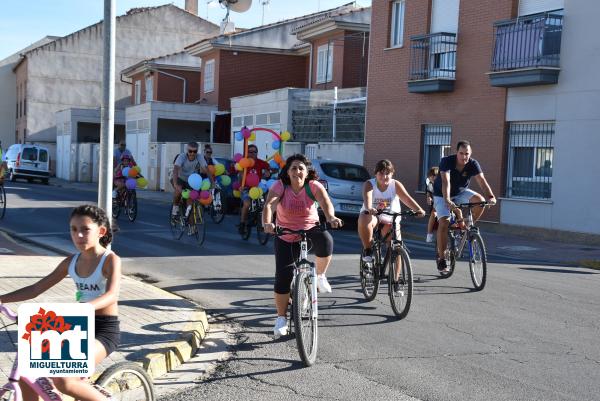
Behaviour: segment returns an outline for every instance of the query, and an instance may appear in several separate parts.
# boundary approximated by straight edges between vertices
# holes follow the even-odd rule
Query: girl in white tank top
[[[400,213],[401,209],[400,200],[396,192],[396,180],[391,179],[386,189],[382,192],[378,187],[376,178],[368,180],[371,184],[372,188],[372,198],[371,207],[378,210],[383,210],[391,212]],[[378,217],[380,222],[388,224],[392,224],[392,217],[387,215],[379,215]],[[361,209],[361,213],[367,210],[363,204]]]
[[[121,265],[119,257],[107,249],[112,239],[110,220],[102,209],[92,205],[84,205],[75,208],[71,214],[70,223],[71,240],[79,252],[65,259],[47,276],[42,278],[36,283],[4,295],[0,296],[0,303],[20,302],[35,298],[46,291],[69,275],[74,280],[76,288],[71,296],[73,301],[90,303],[95,309],[95,351],[94,360],[100,361],[117,348],[120,340],[120,334],[117,304],[121,273]],[[51,380],[59,391],[76,399],[101,400],[107,399],[87,381],[82,381],[77,377],[56,377]]]

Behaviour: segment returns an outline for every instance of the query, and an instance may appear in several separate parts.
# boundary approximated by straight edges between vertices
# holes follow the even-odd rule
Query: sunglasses
[[[248,151],[248,153],[259,153],[256,151]]]
[[[188,153],[193,154],[199,153],[198,152],[198,150],[188,150]]]
[[[205,151],[206,154],[211,154],[214,152],[210,151]]]

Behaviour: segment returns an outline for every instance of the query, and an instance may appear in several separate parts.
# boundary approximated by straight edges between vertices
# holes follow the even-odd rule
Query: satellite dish
[[[251,8],[252,0],[219,0],[219,3],[223,4],[227,9],[238,13],[242,13],[247,11]]]

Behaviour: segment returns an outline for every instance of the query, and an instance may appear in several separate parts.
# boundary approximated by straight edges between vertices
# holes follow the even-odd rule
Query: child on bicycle
[[[114,184],[115,188],[112,195],[113,199],[117,198],[119,192],[121,192],[125,186],[125,182],[128,177],[124,176],[123,169],[127,167],[132,168],[136,166],[136,164],[132,156],[128,153],[123,153],[119,161],[114,170]]]
[[[381,215],[377,216],[378,209],[383,209],[388,211],[400,213],[401,209],[400,201],[408,206],[417,212],[417,216],[421,217],[425,216],[425,212],[409,194],[401,182],[392,178],[395,170],[391,160],[384,159],[377,162],[375,169],[375,178],[367,180],[363,185],[363,203],[358,221],[358,231],[363,247],[362,260],[366,263],[373,262],[371,246],[374,230],[379,223],[386,224],[381,233],[384,235],[391,229],[392,221],[392,217],[385,215]],[[395,227],[398,232],[398,238],[400,238],[399,227]]]
[[[71,239],[79,252],[64,259],[50,274],[31,285],[1,296],[0,303],[20,302],[35,298],[57,284],[68,275],[72,278],[75,284],[74,301],[91,303],[95,310],[95,362],[96,366],[119,346],[120,334],[117,303],[118,299],[121,274],[121,260],[115,253],[107,249],[112,240],[110,221],[104,210],[92,205],[82,205],[71,211],[70,226]],[[76,377],[56,377],[52,379],[56,388],[61,392],[78,400],[103,401],[107,399],[87,381]],[[24,400],[34,400],[38,397],[27,385],[21,385]]]
[[[437,228],[437,219],[435,209],[433,206],[433,183],[435,179],[439,173],[439,168],[434,166],[430,168],[427,175],[426,184],[426,199],[429,206],[429,218],[427,227],[427,231],[426,242],[429,243],[433,242],[434,238],[434,232]]]

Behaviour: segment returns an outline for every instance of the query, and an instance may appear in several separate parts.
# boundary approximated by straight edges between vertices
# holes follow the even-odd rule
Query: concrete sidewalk
[[[122,276],[119,307],[122,337],[119,349],[108,357],[97,370],[98,374],[115,362],[126,360],[138,362],[155,378],[165,374],[189,359],[194,355],[207,333],[208,325],[206,313],[197,304],[127,276]],[[0,295],[33,283],[53,270],[64,257],[55,256],[22,255],[0,256]],[[16,326],[12,325],[8,331],[0,329],[0,383],[6,381],[16,354],[13,341],[17,338]],[[29,302],[41,301],[48,302],[74,302],[74,286],[70,278],[66,278],[43,295]],[[0,235],[0,248],[15,249],[18,245],[10,242],[5,236]],[[5,317],[0,323],[0,327],[4,326],[8,321]],[[15,311],[19,304],[8,304]]]

